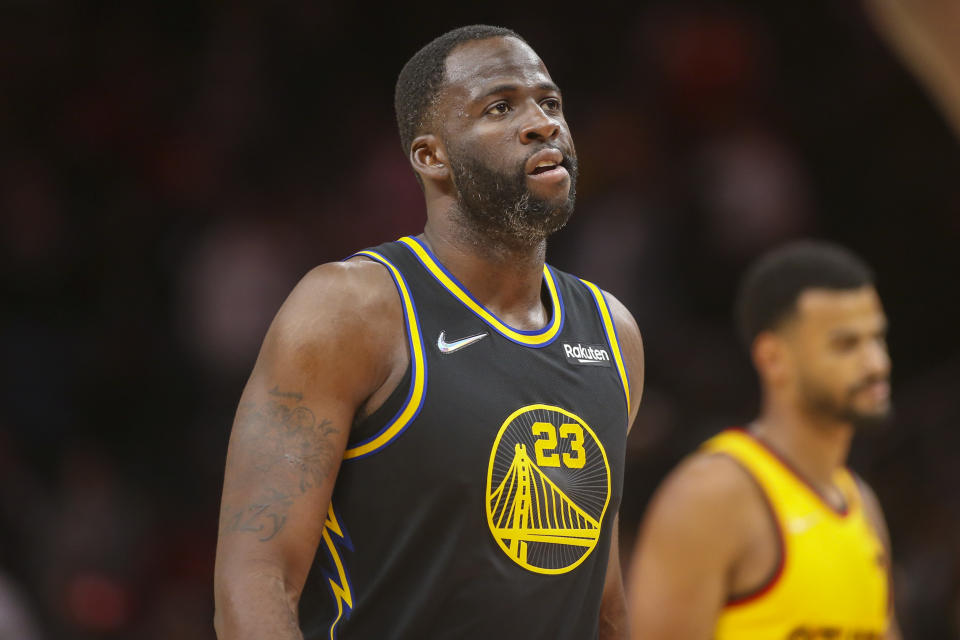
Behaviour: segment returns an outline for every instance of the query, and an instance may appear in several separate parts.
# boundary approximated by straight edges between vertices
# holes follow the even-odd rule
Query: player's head
[[[741,336],[750,350],[766,395],[773,394],[808,415],[842,421],[859,426],[885,420],[890,412],[889,385],[890,363],[885,339],[886,319],[874,285],[872,271],[862,260],[846,249],[829,243],[807,241],[789,244],[764,256],[749,269],[741,284],[736,309]]]
[[[473,25],[447,32],[420,49],[405,65],[398,78],[395,94],[395,107],[402,145],[428,197],[450,197],[457,203],[452,214],[483,237],[515,244],[535,244],[564,225],[573,211],[577,171],[576,152],[562,110],[561,95],[540,58],[517,33],[500,27]]]

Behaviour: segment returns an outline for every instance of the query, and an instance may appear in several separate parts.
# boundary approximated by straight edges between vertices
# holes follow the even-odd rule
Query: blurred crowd
[[[170,2],[149,6],[84,3],[70,9],[24,0],[0,8],[0,640],[211,639],[212,574],[221,474],[233,411],[267,325],[286,294],[308,268],[423,228],[423,200],[399,144],[393,119],[392,88],[402,63],[423,43],[452,27],[479,21],[513,27],[531,41],[562,88],[581,164],[577,214],[549,245],[548,261],[609,289],[634,312],[645,338],[648,382],[630,444],[621,540],[626,559],[649,494],[670,467],[712,433],[750,419],[757,403],[754,376],[730,324],[730,306],[738,277],[747,263],[770,245],[801,236],[827,237],[856,249],[874,266],[891,324],[896,420],[888,430],[858,437],[850,465],[875,487],[887,514],[894,545],[897,606],[906,638],[960,638],[960,294],[960,146],[912,80],[888,54],[856,3],[639,2],[629,8],[599,1],[578,9],[448,7],[438,16],[426,5],[383,8],[301,0],[274,5]]]

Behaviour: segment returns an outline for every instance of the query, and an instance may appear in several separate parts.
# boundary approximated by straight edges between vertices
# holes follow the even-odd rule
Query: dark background
[[[232,413],[268,321],[296,281],[309,267],[423,228],[423,202],[394,130],[392,92],[396,74],[415,49],[449,28],[479,21],[512,27],[529,39],[561,85],[581,164],[577,215],[550,243],[549,260],[612,291],[635,313],[647,344],[647,387],[631,443],[622,539],[625,559],[649,493],[670,467],[712,432],[750,419],[756,407],[755,379],[730,326],[730,306],[737,277],[756,254],[786,239],[811,235],[845,243],[874,265],[891,324],[896,424],[888,431],[858,437],[850,464],[874,486],[886,510],[894,545],[897,606],[907,638],[960,638],[960,350],[958,346],[960,250],[960,147],[921,90],[884,48],[856,2],[664,2],[503,5],[405,4],[400,7],[295,0],[258,7],[243,4],[170,1],[155,6],[90,2],[64,8],[50,2],[0,2],[0,639],[212,638],[212,574],[221,474]]]

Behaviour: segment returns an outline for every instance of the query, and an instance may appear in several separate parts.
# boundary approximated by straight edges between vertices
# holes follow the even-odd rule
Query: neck
[[[531,246],[517,245],[479,236],[475,231],[455,222],[454,215],[428,216],[428,221],[421,237],[445,267],[488,309],[506,323],[522,330],[533,330],[541,328],[549,321],[549,312],[541,300],[541,291],[547,241],[542,240]]]
[[[833,482],[834,474],[845,465],[854,432],[853,426],[847,422],[814,417],[797,410],[795,406],[776,403],[767,398],[760,416],[750,427],[751,432],[774,448],[828,499],[836,492]]]

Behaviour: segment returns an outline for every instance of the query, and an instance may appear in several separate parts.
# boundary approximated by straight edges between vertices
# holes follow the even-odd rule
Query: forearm
[[[619,515],[614,520],[604,586],[599,613],[598,636],[599,640],[626,640],[628,636],[628,617],[619,554]]]
[[[598,636],[599,640],[626,640],[628,636],[627,612],[625,599],[622,589],[618,592],[606,594],[602,600],[598,626],[599,630]]]
[[[304,640],[299,627],[296,600],[285,587],[282,579],[273,576],[255,575],[229,586],[218,585],[216,591],[214,624],[218,640],[256,640],[267,638],[274,640]]]

